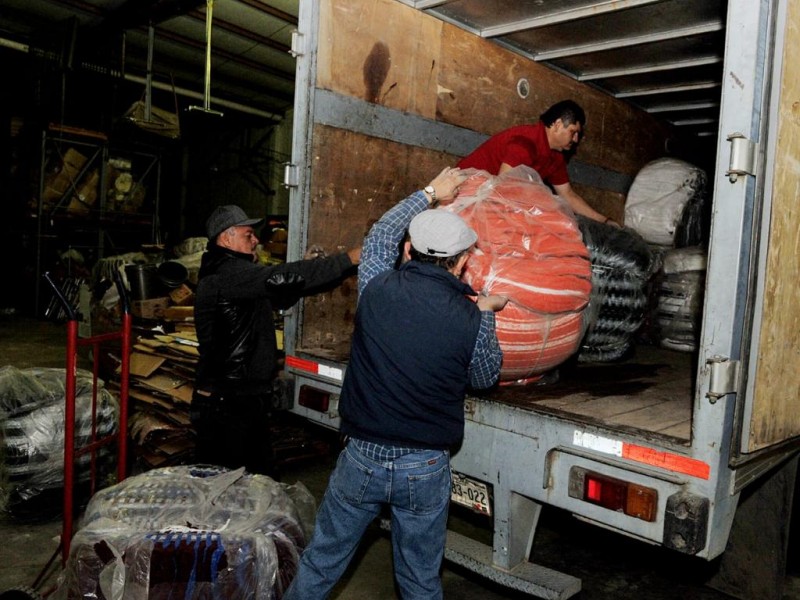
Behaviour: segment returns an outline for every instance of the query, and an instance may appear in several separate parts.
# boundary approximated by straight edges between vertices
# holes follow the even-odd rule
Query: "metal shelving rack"
[[[161,155],[157,149],[128,144],[117,144],[101,133],[51,124],[42,134],[39,191],[36,209],[35,305],[36,314],[40,314],[42,309],[41,286],[42,275],[48,268],[46,252],[53,244],[62,243],[66,249],[89,250],[97,261],[111,253],[133,250],[145,243],[160,243],[159,218],[161,171]],[[123,194],[132,198],[139,193],[144,194],[141,209],[131,210],[119,207],[109,192],[114,183],[108,176],[114,169],[109,162],[116,159],[129,164],[127,183],[131,187],[125,188]],[[61,163],[61,184],[54,190],[47,186],[54,180],[48,174],[48,162],[54,159]],[[85,160],[80,166],[66,164],[70,149],[79,152]],[[91,202],[83,202],[86,196],[91,197]]]

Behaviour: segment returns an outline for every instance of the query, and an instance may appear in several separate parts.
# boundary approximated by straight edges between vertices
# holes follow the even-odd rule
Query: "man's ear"
[[[219,234],[216,239],[216,244],[221,247],[228,249],[230,249],[230,241],[229,230],[225,230]]]
[[[555,120],[551,126],[555,131],[557,131],[564,127],[564,124],[561,118],[559,118]]]
[[[408,240],[403,243],[402,250],[402,262],[410,261],[411,257],[410,254],[411,244],[410,240]]]
[[[454,270],[456,275],[460,277],[461,273],[462,273],[469,258],[469,253],[465,252],[459,259],[456,264]]]

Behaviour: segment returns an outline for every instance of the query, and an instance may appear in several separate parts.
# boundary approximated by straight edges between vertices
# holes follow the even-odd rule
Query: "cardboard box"
[[[190,288],[186,284],[182,284],[169,292],[170,299],[175,306],[183,306],[192,305],[194,298],[194,294]]]
[[[77,184],[77,178],[88,158],[73,148],[68,148],[54,172],[48,173],[45,177],[45,182],[44,194],[42,199],[45,204],[54,203],[61,199],[70,187]]]
[[[145,319],[163,319],[165,310],[169,307],[170,303],[169,297],[160,297],[146,300],[135,300],[132,302],[131,311],[134,316]]]
[[[173,321],[185,321],[192,322],[194,319],[194,306],[185,306],[179,307],[175,306],[171,306],[164,311],[164,316],[166,320]]]

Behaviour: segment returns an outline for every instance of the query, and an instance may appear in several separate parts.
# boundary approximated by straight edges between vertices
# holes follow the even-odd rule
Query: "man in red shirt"
[[[552,186],[556,194],[564,199],[575,212],[597,221],[617,225],[611,219],[593,209],[570,185],[564,154],[578,145],[586,118],[583,109],[572,100],[564,100],[553,105],[542,114],[538,123],[515,126],[495,134],[470,154],[459,161],[458,167],[462,169],[473,168],[484,170],[494,175],[499,175],[519,165],[526,165],[536,170],[544,182]]]

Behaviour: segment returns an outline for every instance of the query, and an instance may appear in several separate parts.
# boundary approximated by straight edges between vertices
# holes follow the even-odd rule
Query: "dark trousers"
[[[247,472],[276,476],[274,459],[270,433],[270,412],[271,402],[268,395],[224,395],[214,394],[207,396],[195,391],[190,410],[190,418],[197,435],[195,454],[195,462],[216,465],[234,469],[244,466]]]

